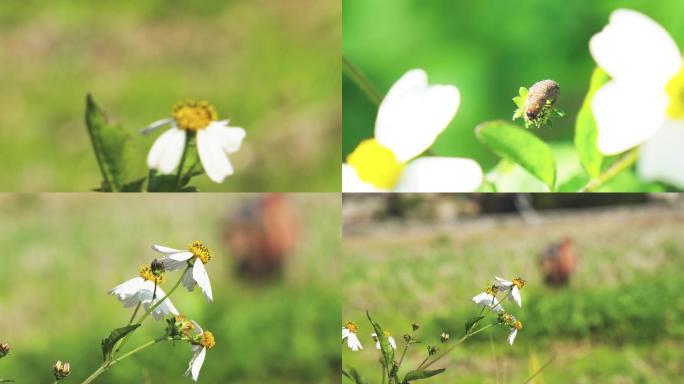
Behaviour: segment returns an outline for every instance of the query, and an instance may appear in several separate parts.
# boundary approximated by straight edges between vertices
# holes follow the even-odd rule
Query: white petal
[[[517,329],[513,328],[511,328],[511,331],[507,339],[510,345],[512,346],[515,338],[517,334]]]
[[[417,69],[408,72],[394,84],[382,102],[377,115],[375,127],[375,137],[378,142],[392,150],[399,161],[404,162],[410,160],[423,152],[431,146],[437,137],[448,125],[456,113],[460,102],[460,94],[456,87],[448,85],[438,85],[428,86],[427,75],[423,70]]]
[[[459,158],[435,157],[422,157],[413,161],[404,169],[396,186],[395,190],[399,192],[432,192],[439,193],[462,192],[472,192],[478,189],[482,183],[483,175],[480,166],[474,160]]]
[[[350,332],[346,327],[343,327],[342,330],[342,339],[343,339],[349,336]]]
[[[187,267],[187,260],[193,257],[193,253],[186,251],[180,251],[179,253],[169,254],[159,259],[165,271],[172,271]]]
[[[193,272],[192,268],[187,270],[183,276],[182,284],[189,292],[193,291],[196,284],[196,282],[193,277]]]
[[[160,119],[153,122],[146,127],[144,128],[139,132],[143,134],[143,135],[147,135],[154,131],[155,130],[165,125],[169,124],[173,122],[173,118],[163,118],[165,119]]]
[[[157,170],[163,174],[171,174],[179,165],[186,142],[186,132],[174,126],[158,137],[151,148],[147,158],[147,163],[149,168]]]
[[[664,89],[660,90],[642,86],[635,83],[630,83],[610,81],[597,91],[592,100],[592,107],[598,130],[598,148],[604,155],[615,155],[630,149],[646,141],[657,132],[664,122],[669,99]]]
[[[681,66],[681,54],[675,42],[665,29],[653,20],[642,14],[632,10],[620,9],[612,12],[609,24],[599,33],[593,36],[590,41],[590,51],[596,62],[615,80],[654,84],[658,86],[664,86],[678,71]]]
[[[144,287],[138,293],[138,299],[143,303],[146,310],[147,310],[165,296],[166,296],[165,292],[158,285],[155,290],[154,282],[149,281],[144,281]],[[172,314],[176,315],[180,313],[168,298],[167,298],[151,312],[152,315],[155,320],[161,320],[167,315]]]
[[[194,381],[197,381],[202,366],[205,359],[206,353],[206,348],[201,348],[198,353],[194,354],[189,364],[189,367],[185,374],[191,373],[191,376]]]
[[[388,339],[388,341],[390,345],[393,349],[396,349],[396,344],[395,339],[391,336],[389,336]]]
[[[136,277],[126,281],[110,290],[108,293],[117,296],[117,299],[121,301],[126,301],[133,296],[135,296],[142,288],[145,280],[140,277]]]
[[[357,336],[354,332],[350,332],[350,333],[347,339],[347,344],[349,348],[353,351],[357,351],[363,348]]]
[[[220,137],[216,137],[213,131],[205,129],[197,131],[197,148],[202,165],[209,178],[216,183],[222,183],[226,176],[233,174],[233,168],[226,154],[223,149],[220,141]]]
[[[520,292],[517,286],[513,285],[511,289],[511,298],[520,308],[522,305],[522,301],[521,297]]]
[[[212,291],[209,278],[206,270],[204,265],[201,260],[197,259],[194,264],[192,269],[193,279],[195,280],[209,302],[212,302],[213,298],[212,295]]]
[[[680,188],[684,188],[684,121],[678,121],[668,120],[657,132],[653,137],[642,146],[640,150],[637,170],[640,177],[647,181],[661,181]]]
[[[508,287],[514,284],[512,283],[514,282],[498,277],[499,276],[495,276],[495,280],[497,284],[497,286]]]
[[[210,134],[222,147],[227,154],[235,153],[240,149],[242,142],[246,135],[244,128],[226,126],[228,122],[216,122],[212,122],[206,129]]]
[[[154,244],[153,243],[152,248],[152,249],[160,253],[166,254],[170,254],[177,253],[185,252],[184,250],[180,250],[160,245]]]
[[[372,184],[365,182],[359,178],[356,172],[353,167],[343,163],[342,168],[342,192],[375,192],[376,190]]]

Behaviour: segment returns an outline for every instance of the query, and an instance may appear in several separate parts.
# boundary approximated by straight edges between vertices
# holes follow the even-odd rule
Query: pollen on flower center
[[[206,128],[211,122],[217,120],[218,116],[214,107],[205,101],[187,101],[176,104],[172,111],[172,116],[175,120],[179,128],[190,131],[195,131]]]
[[[518,320],[516,320],[512,325],[513,328],[517,330],[521,330],[523,328],[522,323]]]
[[[525,284],[525,282],[522,278],[518,277],[512,280],[513,285],[514,285],[519,289],[523,288]]]
[[[485,288],[485,293],[486,293],[492,296],[496,296],[498,292],[498,287],[496,286],[493,286]]]
[[[215,340],[212,332],[208,331],[204,331],[201,336],[200,344],[206,348],[209,349],[213,348],[215,345]]]
[[[212,257],[212,253],[202,242],[198,241],[193,241],[188,247],[188,249],[194,256],[200,260],[205,264],[209,262]]]
[[[668,117],[675,119],[684,119],[684,64],[679,73],[669,81],[666,87],[666,91],[669,97],[670,101],[667,111]]]
[[[350,331],[350,332],[355,333],[358,331],[358,328],[356,324],[350,321],[349,321],[345,324],[345,328]]]
[[[367,139],[360,143],[357,147],[347,158],[347,164],[353,167],[356,171],[360,179],[381,189],[390,189],[395,186],[403,170],[405,165],[398,161],[394,153],[388,148],[384,146],[374,139]]]
[[[156,283],[156,285],[161,285],[163,281],[163,275],[161,274],[155,274],[149,266],[144,265],[139,268],[139,272],[140,276],[141,277],[145,280],[150,281],[152,281]]]

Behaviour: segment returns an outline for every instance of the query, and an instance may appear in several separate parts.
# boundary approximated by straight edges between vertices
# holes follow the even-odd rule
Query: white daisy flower
[[[387,339],[389,344],[392,348],[396,350],[396,344],[395,340],[388,331],[384,331],[383,333]],[[370,335],[376,340],[376,349],[381,349],[380,343],[375,332]]]
[[[519,330],[522,329],[522,323],[518,320],[514,320],[510,327],[510,332],[508,338],[507,336],[507,340],[510,346],[512,346],[515,339]]]
[[[133,307],[141,303],[147,311],[166,295],[159,285],[162,281],[162,277],[154,275],[149,267],[143,265],[140,269],[140,277],[136,277],[121,284],[109,291],[109,294],[115,295],[119,301],[123,302],[125,308]],[[160,320],[167,315],[172,314],[176,315],[179,313],[168,297],[163,302],[156,307],[151,313],[155,320]]]
[[[511,281],[499,277],[495,277],[496,282],[495,285],[500,291],[504,292],[510,290],[510,294],[508,296],[509,300],[514,301],[520,308],[522,304],[522,299],[520,293],[520,289],[524,287],[525,281],[519,277],[515,278]]]
[[[184,375],[192,377],[193,381],[197,381],[202,366],[206,356],[207,351],[215,346],[215,340],[212,333],[209,331],[203,331],[201,327],[196,322],[192,321],[194,326],[192,330],[196,335],[191,340],[193,355],[189,363],[189,366]]]
[[[198,241],[194,241],[188,246],[188,250],[180,250],[154,244],[152,249],[164,255],[159,261],[162,263],[164,270],[171,271],[181,269],[191,264],[192,267],[185,272],[182,283],[191,293],[194,289],[195,285],[199,285],[202,292],[210,303],[213,299],[212,290],[209,278],[206,270],[204,264],[208,263],[212,256],[212,253],[205,245]]]
[[[182,102],[175,106],[172,112],[172,117],[159,120],[152,123],[141,132],[147,134],[165,125],[171,125],[171,128],[158,137],[151,148],[147,158],[148,167],[158,171],[163,174],[171,174],[179,167],[188,139],[188,134],[196,134],[197,148],[200,160],[206,173],[211,180],[217,183],[222,183],[226,176],[232,175],[234,171],[227,155],[238,151],[246,134],[243,128],[228,126],[229,120],[218,120],[217,114],[213,106],[204,101],[198,102]]]
[[[342,167],[342,192],[363,192],[386,191],[411,192],[470,192],[476,190],[482,183],[482,171],[479,165],[471,159],[443,157],[427,157],[415,158],[428,149],[446,128],[457,112],[460,102],[460,94],[456,87],[449,85],[428,85],[427,75],[424,70],[416,69],[408,72],[392,86],[379,107],[375,125],[375,138],[362,141],[347,158],[347,162]]]
[[[358,326],[354,323],[350,321],[345,324],[342,328],[342,340],[347,339],[347,344],[349,348],[353,351],[357,351],[363,348],[357,336]]]
[[[479,306],[487,307],[491,307],[493,312],[502,312],[504,309],[496,298],[492,289],[493,288],[487,288],[485,291],[473,297],[472,299],[475,304]]]
[[[626,9],[618,9],[611,14],[609,24],[600,32],[593,36],[590,42],[590,51],[597,64],[610,75],[611,80],[599,89],[592,100],[592,107],[598,129],[598,148],[604,155],[615,155],[642,144],[637,169],[642,179],[664,181],[684,188],[684,163],[681,159],[681,150],[684,146],[684,69],[681,52],[675,42],[665,29],[653,20],[638,12]]]

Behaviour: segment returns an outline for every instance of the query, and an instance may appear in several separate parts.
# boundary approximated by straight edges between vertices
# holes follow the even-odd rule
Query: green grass
[[[71,362],[72,372],[71,382],[80,382],[101,363],[100,341],[112,328],[124,325],[132,313],[106,292],[114,286],[137,275],[138,267],[156,257],[149,247],[153,242],[182,248],[187,242],[197,239],[205,241],[216,253],[207,267],[212,283],[215,302],[208,304],[198,289],[191,293],[180,288],[172,297],[174,304],[183,312],[214,333],[218,344],[208,354],[199,379],[205,382],[261,383],[265,382],[306,383],[337,382],[340,351],[337,342],[328,335],[337,323],[340,304],[337,266],[339,245],[340,197],[335,195],[288,195],[301,221],[301,240],[282,277],[269,283],[250,284],[236,277],[230,251],[221,240],[223,218],[256,195],[210,194],[198,199],[192,195],[136,196],[97,196],[80,194],[58,195],[0,195],[0,249],[4,250],[0,259],[0,330],[0,339],[9,342],[13,348],[9,355],[0,360],[0,376],[31,383],[50,381],[52,364],[58,359]],[[186,344],[154,346],[114,367],[97,381],[102,383],[147,382],[189,383],[182,375],[192,354]],[[148,321],[131,340],[128,347],[135,347],[163,332],[163,323]],[[179,278],[176,273],[167,275],[167,288]]]
[[[231,157],[237,173],[218,186],[203,175],[192,183],[207,191],[336,191],[340,186],[339,87],[341,26],[339,2],[302,0],[276,4],[246,0],[189,2],[159,0],[142,2],[125,1],[96,4],[83,0],[73,1],[59,0],[47,3],[38,1],[4,2],[0,3],[0,44],[3,48],[0,103],[3,112],[0,116],[0,150],[4,172],[0,176],[0,191],[87,191],[99,186],[100,176],[83,121],[86,93],[91,92],[98,103],[135,138],[132,176],[146,176],[145,156],[158,134],[143,138],[138,131],[154,120],[168,116],[175,102],[190,98],[210,100],[216,107],[220,117],[246,129],[247,137],[241,151]]]
[[[389,232],[378,223],[370,234],[345,237],[343,253],[343,279],[344,283],[343,320],[353,320],[361,326],[360,337],[366,348],[361,354],[343,349],[343,365],[358,367],[363,373],[372,372],[367,379],[377,380],[377,357],[370,338],[371,329],[363,314],[366,309],[399,340],[414,321],[422,324],[417,336],[427,344],[438,345],[440,332],[447,331],[454,339],[463,335],[464,323],[479,312],[469,299],[485,287],[495,275],[511,278],[520,275],[528,281],[523,292],[523,308],[508,306],[512,313],[521,319],[524,326],[511,349],[506,342],[507,330],[495,328],[467,341],[436,367],[448,367],[447,373],[433,382],[523,382],[532,371],[554,356],[556,360],[542,373],[546,382],[675,382],[684,372],[681,362],[684,330],[680,317],[684,310],[682,270],[684,258],[682,211],[665,208],[632,208],[579,214],[547,213],[538,224],[524,224],[514,217],[499,216],[451,227],[396,226]],[[557,240],[570,235],[581,258],[578,269],[568,288],[554,289],[544,286],[537,268],[537,256],[549,242]],[[408,355],[409,367],[414,367],[426,356],[422,344]]]

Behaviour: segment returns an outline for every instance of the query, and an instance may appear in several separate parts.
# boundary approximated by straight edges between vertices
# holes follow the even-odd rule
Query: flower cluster
[[[522,323],[504,309],[500,301],[497,297],[501,293],[505,299],[515,302],[520,308],[522,305],[522,299],[520,291],[525,285],[525,281],[521,278],[517,277],[510,281],[499,277],[495,277],[495,282],[483,292],[473,297],[472,299],[474,303],[482,307],[481,316],[485,309],[497,314],[497,324],[510,327],[510,332],[508,338],[508,343],[512,346],[518,331],[522,329]]]
[[[113,288],[109,293],[117,297],[123,304],[125,308],[136,307],[131,323],[139,307],[143,306],[146,312],[139,320],[137,324],[142,323],[146,316],[151,314],[155,320],[160,320],[166,317],[167,326],[166,331],[167,338],[171,340],[188,342],[191,346],[193,354],[185,374],[190,376],[196,381],[205,358],[206,352],[215,345],[213,334],[209,331],[204,331],[195,321],[186,319],[176,308],[168,298],[181,282],[189,292],[193,292],[195,285],[199,286],[203,294],[210,303],[213,299],[211,285],[205,266],[212,258],[212,252],[202,243],[194,240],[185,251],[154,244],[151,248],[162,256],[158,259],[153,260],[149,266],[140,266],[139,275]],[[166,272],[173,271],[183,269],[181,277],[167,294],[161,287]]]
[[[347,342],[347,346],[353,351],[359,351],[363,348],[357,335],[358,327],[354,322],[348,321],[342,328],[342,340]],[[383,331],[384,335],[392,349],[396,349],[397,347],[395,339],[391,335],[390,331]],[[375,342],[376,349],[381,349],[380,342],[378,338],[376,333],[371,333],[371,336]]]

